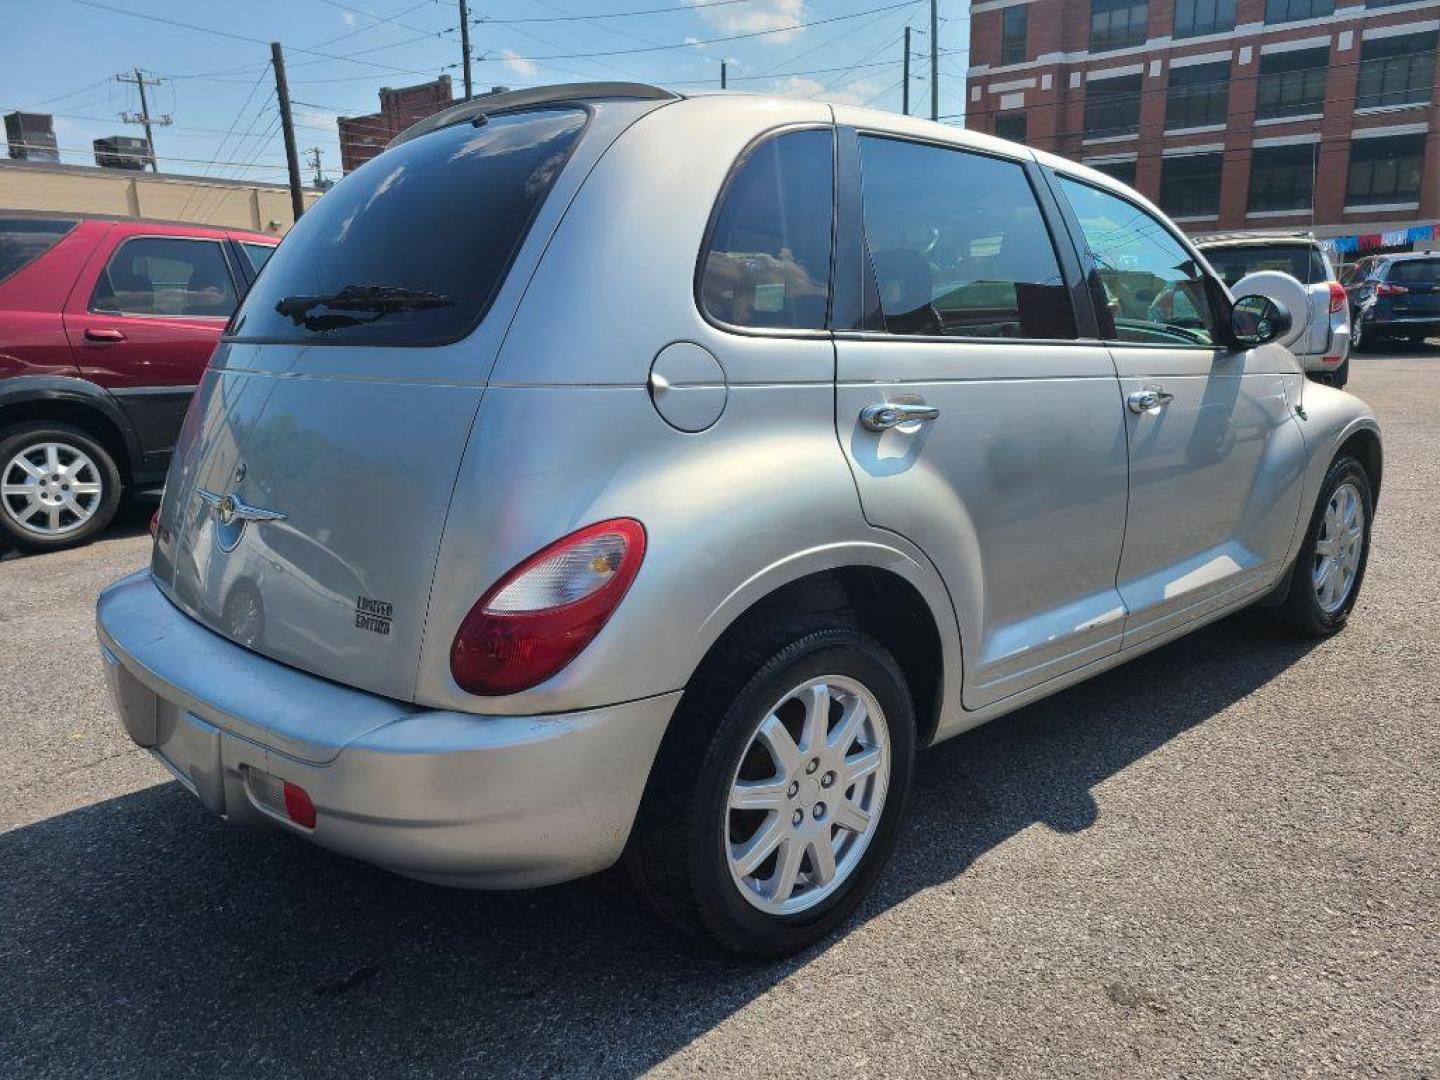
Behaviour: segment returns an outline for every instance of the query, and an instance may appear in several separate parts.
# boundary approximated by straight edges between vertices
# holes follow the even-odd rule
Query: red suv
[[[119,505],[122,489],[161,485],[188,402],[231,314],[278,241],[267,235],[194,226],[0,212],[0,544],[38,551],[74,546],[90,539],[107,525]]]

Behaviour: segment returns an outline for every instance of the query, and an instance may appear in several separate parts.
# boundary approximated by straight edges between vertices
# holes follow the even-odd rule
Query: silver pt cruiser
[[[686,96],[633,84],[578,84],[486,96],[423,121],[318,201],[280,246],[226,331],[187,417],[158,516],[152,565],[101,594],[97,628],[122,723],[208,808],[232,820],[273,826],[416,879],[489,889],[545,885],[625,863],[663,916],[739,952],[774,956],[805,946],[844,921],[883,868],[903,818],[916,752],[1254,603],[1305,635],[1339,631],[1357,600],[1381,477],[1380,429],[1362,401],[1307,379],[1280,339],[1304,316],[1259,293],[1236,300],[1177,229],[1137,193],[1088,168],[983,135],[851,106],[738,95]],[[1161,321],[1161,292],[1188,298],[1183,324]]]

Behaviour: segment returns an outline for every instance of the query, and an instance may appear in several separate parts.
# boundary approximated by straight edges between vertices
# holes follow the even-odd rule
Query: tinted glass
[[[587,116],[581,109],[561,108],[494,115],[478,127],[468,121],[441,128],[390,149],[345,178],[308,209],[272,256],[241,309],[230,331],[239,340],[270,340],[328,344],[427,345],[459,339],[480,320],[497,291],[536,214],[581,136]]]
[[[1261,119],[1316,114],[1323,111],[1329,55],[1329,47],[1323,47],[1264,55],[1260,59],[1260,76],[1257,84],[1256,117]]]
[[[1085,88],[1083,123],[1085,136],[1091,138],[1106,137],[1132,133],[1138,131],[1141,94],[1141,80],[1139,75],[1088,81]]]
[[[3,281],[29,264],[52,247],[77,224],[74,220],[56,219],[0,218],[0,281]]]
[[[1204,247],[1203,253],[1215,271],[1227,285],[1232,286],[1247,275],[1260,271],[1280,271],[1291,275],[1305,285],[1327,281],[1328,275],[1319,251],[1309,244],[1286,245],[1238,245],[1232,248]]]
[[[1137,163],[1134,159],[1130,160],[1107,162],[1092,162],[1088,163],[1092,168],[1113,178],[1130,187],[1134,187],[1136,178]]]
[[[1027,132],[1027,112],[1017,110],[1010,112],[997,114],[995,124],[995,134],[1001,138],[1022,143],[1026,140]]]
[[[1356,108],[1367,108],[1414,103],[1428,102],[1432,97],[1434,60],[1438,33],[1432,31],[1363,41],[1356,95]]]
[[[1228,60],[1217,63],[1171,68],[1167,94],[1165,127],[1171,130],[1223,124],[1226,120],[1229,88],[1230,66]]]
[[[1091,51],[1101,51],[1143,44],[1146,39],[1146,31],[1148,12],[1146,0],[1091,0]]]
[[[777,329],[824,329],[827,317],[833,206],[833,135],[828,129],[785,133],[761,143],[747,155],[724,192],[715,219],[704,260],[700,291],[703,308],[712,318],[731,325]]]
[[[1314,178],[1318,163],[1317,158],[1318,143],[1255,148],[1252,154],[1247,208],[1253,212],[1283,211],[1310,208],[1312,204]]]
[[[1420,194],[1425,140],[1425,133],[1357,139],[1352,140],[1348,171],[1346,204],[1377,205],[1418,202]]]
[[[1334,10],[1333,0],[1266,0],[1265,23],[1272,24],[1329,16]]]
[[[91,311],[148,316],[203,317],[229,317],[234,311],[237,299],[231,275],[219,241],[140,237],[125,241],[117,248],[97,280],[90,303]]]
[[[1236,18],[1236,0],[1178,0],[1175,7],[1173,27],[1173,37],[1178,38],[1228,31],[1234,29]]]
[[[275,245],[255,244],[242,242],[241,246],[254,272],[258,274],[275,250]]]
[[[1167,213],[1177,217],[1198,217],[1215,216],[1218,211],[1223,159],[1223,153],[1162,158],[1162,168],[1160,205]]]
[[[1041,212],[1021,165],[968,152],[875,137],[861,138],[864,229],[886,329],[889,333],[1038,339],[1075,338],[1073,310]]]
[[[1127,342],[1211,347],[1218,339],[1218,325],[1205,290],[1203,270],[1166,227],[1140,207],[1086,184],[1061,177],[1060,184],[1076,214],[1103,286],[1105,310],[1101,312],[1102,332],[1110,339]]]
[[[1440,259],[1396,261],[1390,268],[1386,280],[1391,283],[1405,285],[1433,285],[1440,284]]]
[[[1023,62],[1027,59],[1028,5],[1018,5],[1003,9],[1001,63],[1006,64]]]

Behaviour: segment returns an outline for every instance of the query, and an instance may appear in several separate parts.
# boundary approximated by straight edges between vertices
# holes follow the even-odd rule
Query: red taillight
[[[306,828],[314,828],[316,824],[316,811],[312,800],[304,789],[286,780],[283,785],[283,795],[286,814],[291,821]]]
[[[505,574],[469,611],[452,642],[450,662],[454,680],[469,693],[485,695],[513,694],[543,682],[575,658],[603,628],[633,582],[645,553],[646,537],[643,526],[633,519],[618,518],[588,526],[542,549]]]
[[[149,534],[152,539],[156,539],[158,535],[159,525],[159,510],[157,509],[151,516],[149,520],[148,527]]]
[[[1329,313],[1336,313],[1345,309],[1347,304],[1347,293],[1339,283],[1331,281],[1329,285],[1330,298],[1329,307]]]
[[[1375,292],[1377,296],[1389,296],[1406,294],[1409,290],[1403,286],[1383,283],[1376,286]]]

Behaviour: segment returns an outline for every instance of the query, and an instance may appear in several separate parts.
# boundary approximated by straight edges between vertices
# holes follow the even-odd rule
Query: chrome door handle
[[[939,418],[939,408],[920,404],[892,403],[882,403],[866,407],[860,411],[860,420],[863,426],[869,430],[879,432],[912,422],[933,420]]]
[[[1137,414],[1142,414],[1156,410],[1166,405],[1174,399],[1174,395],[1157,386],[1149,386],[1129,394],[1127,398],[1127,404],[1130,410]]]

